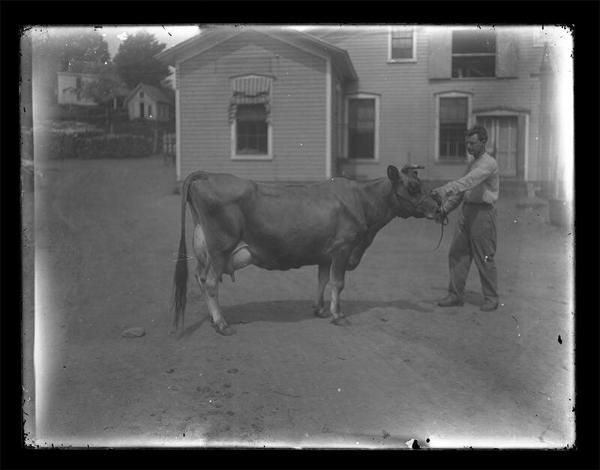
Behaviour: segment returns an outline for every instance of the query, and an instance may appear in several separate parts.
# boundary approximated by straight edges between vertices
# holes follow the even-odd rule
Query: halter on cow
[[[345,272],[354,270],[379,230],[396,217],[412,217],[434,219],[439,212],[439,205],[423,189],[416,170],[424,167],[406,165],[400,172],[395,166],[388,166],[387,177],[362,182],[341,178],[332,178],[326,182],[307,184],[260,183],[225,174],[216,174],[199,171],[189,175],[182,185],[181,230],[179,253],[174,276],[175,294],[174,299],[175,327],[182,328],[186,303],[188,274],[185,229],[186,207],[189,202],[194,224],[194,252],[198,263],[195,277],[205,297],[213,324],[219,333],[229,335],[234,332],[222,315],[218,300],[218,288],[224,273],[234,278],[235,271],[251,264],[270,270],[287,270],[308,265],[318,265],[318,286],[314,310],[315,316],[324,317],[330,315],[325,311],[323,296],[326,285],[331,282],[332,288],[330,308],[334,325],[349,325],[340,308],[340,295],[344,287]]]

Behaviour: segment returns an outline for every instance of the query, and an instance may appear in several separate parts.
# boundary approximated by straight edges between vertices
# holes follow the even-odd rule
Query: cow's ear
[[[394,166],[390,164],[387,169],[388,178],[393,182],[395,183],[399,181],[400,179],[400,173],[398,169]]]

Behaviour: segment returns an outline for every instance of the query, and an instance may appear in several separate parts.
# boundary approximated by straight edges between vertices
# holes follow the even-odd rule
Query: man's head
[[[482,155],[485,151],[485,145],[488,139],[487,131],[484,127],[480,126],[474,126],[467,131],[465,140],[467,152],[477,158]]]

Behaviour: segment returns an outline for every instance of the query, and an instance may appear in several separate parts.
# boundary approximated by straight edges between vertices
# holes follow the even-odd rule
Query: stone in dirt
[[[122,334],[123,337],[131,338],[144,336],[146,334],[144,328],[140,327],[135,327],[124,330]]]

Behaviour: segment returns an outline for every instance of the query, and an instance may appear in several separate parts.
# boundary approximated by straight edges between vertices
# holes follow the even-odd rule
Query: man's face
[[[466,138],[466,144],[467,152],[477,158],[482,155],[485,151],[485,143],[480,141],[478,134],[474,134]]]

